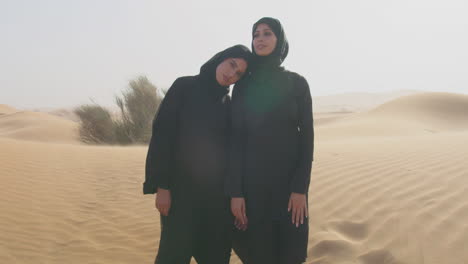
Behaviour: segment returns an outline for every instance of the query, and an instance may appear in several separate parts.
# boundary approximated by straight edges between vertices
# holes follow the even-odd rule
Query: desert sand
[[[310,237],[307,264],[468,264],[468,127],[468,95],[437,93],[422,93],[396,98],[366,111],[352,112],[315,112],[316,148],[309,197],[309,209]],[[117,147],[84,145],[78,141],[77,123],[51,114],[22,111],[6,105],[0,105],[0,235],[0,263],[153,263],[159,240],[159,216],[154,206],[154,195],[142,195],[146,146]],[[234,254],[231,263],[241,263]]]

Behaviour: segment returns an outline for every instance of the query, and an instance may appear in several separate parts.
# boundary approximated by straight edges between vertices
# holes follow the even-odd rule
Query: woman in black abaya
[[[229,127],[229,105],[230,99],[228,93],[229,86],[239,80],[245,72],[251,57],[250,51],[241,44],[218,53],[201,67],[199,75],[178,78],[167,92],[153,123],[153,131],[146,162],[146,177],[143,187],[144,194],[156,194],[156,206],[161,214],[162,229],[158,254],[155,261],[156,264],[189,264],[192,256],[201,264],[229,264],[231,242],[229,233],[232,225],[232,217],[229,211],[229,199],[224,192],[224,185],[227,157],[227,150]]]
[[[306,261],[308,237],[307,197],[313,157],[314,135],[311,97],[308,84],[305,78],[296,73],[285,70],[281,65],[288,53],[289,47],[282,25],[277,19],[265,17],[255,23],[252,32],[252,48],[254,57],[251,69],[252,74],[234,86],[232,102],[232,147],[226,189],[231,198],[231,209],[239,229],[244,230],[235,232],[234,249],[245,264],[298,264]]]

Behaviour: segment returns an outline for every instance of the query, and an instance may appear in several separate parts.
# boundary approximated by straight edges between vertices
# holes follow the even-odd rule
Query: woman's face
[[[255,52],[258,56],[267,56],[271,54],[275,49],[277,41],[277,38],[274,33],[271,29],[267,24],[259,24],[256,29],[253,35],[253,44]]]
[[[242,77],[245,72],[247,68],[247,63],[244,59],[238,58],[227,58],[221,63],[217,66],[216,71],[216,79],[218,83],[222,86],[229,86],[238,81]]]

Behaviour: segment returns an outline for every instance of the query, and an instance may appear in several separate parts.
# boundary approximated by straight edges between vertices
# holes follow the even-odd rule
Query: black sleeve
[[[243,197],[244,156],[244,152],[246,135],[244,117],[244,113],[242,101],[242,83],[237,83],[234,88],[232,95],[230,120],[231,126],[228,158],[229,156],[228,166],[225,183],[225,192],[230,197]]]
[[[291,191],[297,193],[305,194],[308,190],[310,181],[314,147],[314,131],[313,124],[312,101],[308,83],[302,76],[298,76],[298,78],[295,82],[295,88],[299,91],[299,95],[297,98],[297,102],[299,111],[298,126],[300,140],[299,141],[299,158],[297,167],[291,183]]]
[[[156,194],[158,186],[165,189],[170,189],[170,177],[173,172],[174,156],[174,149],[178,126],[178,114],[182,99],[183,81],[180,77],[172,85],[167,92],[153,120],[152,135],[147,154],[145,172],[145,181],[143,184],[143,194]]]

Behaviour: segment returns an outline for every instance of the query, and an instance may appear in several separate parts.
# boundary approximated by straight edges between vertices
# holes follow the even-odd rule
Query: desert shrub
[[[80,118],[80,136],[84,142],[94,143],[115,144],[149,143],[151,136],[152,121],[163,98],[163,94],[145,77],[140,77],[129,82],[129,87],[122,92],[122,96],[116,96],[115,100],[120,112],[112,118],[110,113],[102,107],[97,105],[93,105],[91,109],[89,105],[81,106],[74,111]]]
[[[113,128],[114,124],[110,112],[102,106],[95,104],[93,105],[83,105],[75,109],[74,113],[79,117],[80,121],[79,134],[82,141],[86,143],[109,144],[114,143],[115,139],[115,133]]]
[[[152,121],[162,99],[162,97],[158,96],[157,89],[146,77],[140,77],[135,80],[130,81],[128,89],[122,93],[122,97],[116,97],[116,101],[121,113],[120,120],[116,121],[119,138],[123,141],[134,143],[145,143],[149,142],[151,135],[151,127]]]

